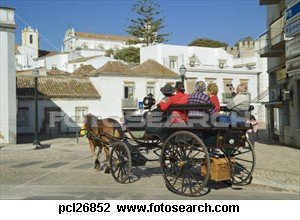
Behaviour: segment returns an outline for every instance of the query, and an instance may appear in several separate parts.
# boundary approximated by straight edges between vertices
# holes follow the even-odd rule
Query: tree
[[[155,43],[161,43],[167,41],[166,37],[171,34],[165,33],[159,33],[164,28],[165,28],[164,24],[165,18],[160,17],[160,13],[159,9],[160,5],[152,0],[136,0],[136,3],[133,4],[132,11],[137,14],[137,19],[130,19],[131,24],[127,28],[127,33],[132,35],[143,41],[147,45]]]
[[[111,48],[105,51],[105,56],[110,57],[113,55],[114,55],[115,51]]]
[[[221,42],[219,41],[206,38],[196,38],[196,39],[192,41],[189,45],[190,46],[208,47],[216,48],[221,47],[228,47],[228,43],[224,42]]]
[[[235,46],[238,46],[239,44],[239,42],[243,42],[254,41],[254,38],[250,36],[249,36],[242,38],[238,40],[235,44]]]
[[[140,61],[140,49],[135,47],[129,47],[125,48],[115,51],[115,55],[114,58],[120,60],[122,60],[128,63],[139,63]]]

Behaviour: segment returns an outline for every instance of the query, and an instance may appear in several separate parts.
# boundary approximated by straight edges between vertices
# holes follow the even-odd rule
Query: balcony
[[[277,4],[281,1],[279,0],[260,0],[259,3],[260,5],[264,5]]]
[[[269,28],[268,32],[261,36],[259,40],[260,51],[259,52],[261,57],[278,57],[285,53],[285,48],[284,29],[285,21],[283,16],[271,24]]]
[[[283,15],[282,17],[277,20],[271,24],[270,28],[270,32],[271,46],[275,49],[280,49],[284,50],[285,48],[284,37],[285,19]]]
[[[137,109],[138,104],[138,100],[137,99],[127,98],[123,98],[122,101],[122,109]]]

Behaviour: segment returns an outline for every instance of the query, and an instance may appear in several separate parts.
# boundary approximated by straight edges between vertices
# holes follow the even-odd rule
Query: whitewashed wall
[[[66,119],[69,117],[75,121],[75,107],[88,107],[88,112],[96,115],[100,115],[103,110],[101,108],[100,100],[39,100],[38,104],[39,110],[39,129],[41,129],[45,116],[44,109],[47,107],[57,107],[61,108],[61,111],[67,115]],[[34,109],[34,100],[18,100],[18,107],[29,107],[29,125],[25,126],[17,127],[18,133],[33,133],[34,131],[35,110]],[[78,127],[68,127],[67,119],[66,122],[62,121],[61,124],[61,132],[74,132],[78,130]],[[76,125],[81,126],[81,123]]]
[[[226,66],[233,66],[233,60],[232,55],[228,54],[224,49],[220,48],[193,47],[162,44],[157,45],[153,45],[146,47],[141,48],[140,61],[143,62],[149,59],[153,59],[165,66],[169,68],[169,56],[177,56],[178,58],[177,66],[173,70],[177,72],[179,67],[183,64],[186,66],[190,63],[189,57],[190,57],[194,54],[199,58],[201,65],[206,66],[219,66],[219,59],[226,59],[227,61]]]
[[[127,77],[121,76],[117,77],[107,76],[103,76],[99,77],[92,77],[90,78],[96,88],[101,96],[100,110],[102,110],[101,115],[104,117],[123,117],[122,109],[121,106],[121,102],[124,97],[124,82],[134,82],[135,91],[133,96],[139,100],[137,101],[143,101],[143,99],[147,94],[146,92],[147,82],[151,82],[155,81],[155,92],[154,96],[157,101],[161,100],[163,96],[160,91],[160,88],[164,86],[168,82],[175,82],[179,80],[179,79],[145,78],[147,77]]]
[[[55,56],[50,56],[45,58],[45,65],[47,70],[51,70],[53,66],[54,67],[58,68],[58,69],[63,71],[67,71],[68,55],[69,54],[64,53],[63,54],[53,55]]]

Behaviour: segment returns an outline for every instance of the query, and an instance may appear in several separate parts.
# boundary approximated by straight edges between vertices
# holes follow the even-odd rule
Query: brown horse
[[[81,128],[81,134],[85,134],[88,139],[91,152],[93,156],[95,163],[94,169],[100,172],[101,168],[99,158],[103,148],[105,153],[106,159],[105,161],[107,166],[106,165],[105,173],[110,173],[110,167],[108,163],[110,155],[109,150],[109,146],[113,144],[114,142],[123,138],[124,137],[124,133],[119,122],[111,118],[101,119],[100,121],[95,115],[89,114],[85,116],[85,124]],[[95,150],[98,149],[98,152]]]

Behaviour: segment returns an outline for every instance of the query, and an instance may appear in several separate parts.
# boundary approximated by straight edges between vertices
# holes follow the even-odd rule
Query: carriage
[[[179,105],[172,105],[167,112],[162,112],[158,110],[148,111],[140,115],[132,115],[125,120],[127,134],[119,138],[110,137],[110,146],[112,147],[110,155],[110,167],[112,176],[116,182],[123,183],[131,183],[133,174],[132,169],[136,166],[142,166],[151,161],[159,161],[161,172],[166,184],[167,188],[174,193],[186,196],[199,196],[206,186],[209,180],[216,181],[225,181],[231,184],[238,185],[248,184],[251,180],[255,164],[255,156],[253,147],[251,143],[247,138],[246,133],[249,128],[248,124],[233,126],[229,123],[221,123],[217,119],[215,123],[205,123],[201,123],[188,121],[185,125],[173,123],[167,123],[171,111],[178,110],[182,111],[199,110],[207,110],[214,107],[212,104],[183,104]],[[146,153],[152,150],[156,158],[147,158]],[[227,113],[229,110],[224,107],[220,110]],[[147,108],[152,108],[146,102]],[[253,110],[252,106],[249,111]]]

